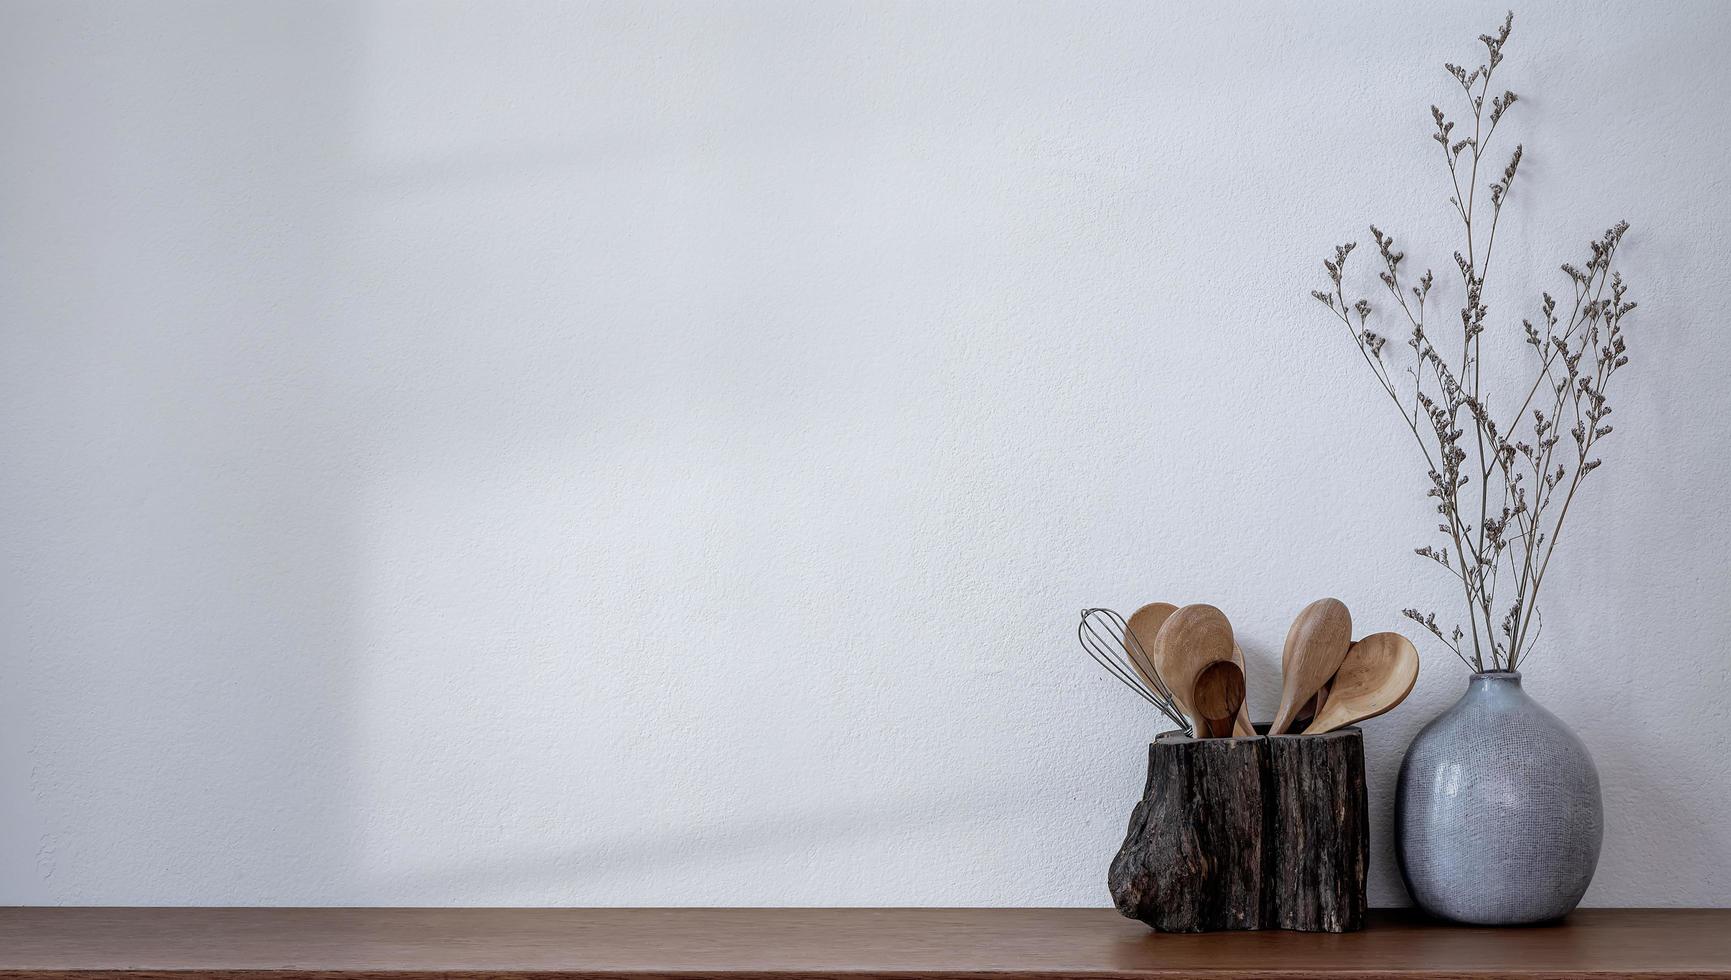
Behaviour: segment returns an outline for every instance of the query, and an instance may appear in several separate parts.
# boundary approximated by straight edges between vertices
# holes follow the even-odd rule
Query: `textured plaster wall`
[[[1399,627],[1402,605],[1448,603],[1448,585],[1409,552],[1430,527],[1421,468],[1344,335],[1309,299],[1325,250],[1377,219],[1441,271],[1453,246],[1426,108],[1502,9],[1482,4],[849,3],[95,4],[3,1],[0,22],[0,903],[1105,904],[1104,871],[1139,785],[1154,716],[1084,662],[1072,638],[1081,605],[1210,599],[1232,615],[1250,658],[1256,713],[1273,711],[1280,638],[1299,607],[1325,593],[1348,601],[1363,632]],[[1504,219],[1493,315],[1501,337],[1602,227],[1628,216],[1626,271],[1642,301],[1612,438],[1559,565],[1528,687],[1588,740],[1604,777],[1608,833],[1590,904],[1726,904],[1731,898],[1727,387],[1731,6],[1523,3],[1505,74],[1524,98],[1509,125],[1528,146],[1526,182]],[[1393,775],[1407,738],[1465,686],[1461,667],[1431,646],[1412,701],[1367,729],[1375,806],[1374,901],[1402,902],[1387,835]]]

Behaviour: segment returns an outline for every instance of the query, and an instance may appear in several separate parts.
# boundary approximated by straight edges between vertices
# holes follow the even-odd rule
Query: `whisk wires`
[[[1083,610],[1078,628],[1078,639],[1085,652],[1110,675],[1157,709],[1188,735],[1192,732],[1191,726],[1154,667],[1153,660],[1120,614],[1110,609],[1093,608]]]

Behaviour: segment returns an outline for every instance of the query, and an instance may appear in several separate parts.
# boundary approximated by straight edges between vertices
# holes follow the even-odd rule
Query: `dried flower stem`
[[[1542,293],[1539,327],[1524,319],[1525,340],[1539,358],[1537,376],[1513,415],[1498,423],[1482,379],[1482,342],[1489,311],[1482,300],[1502,212],[1520,168],[1524,148],[1517,144],[1498,178],[1486,184],[1488,206],[1476,194],[1493,135],[1517,97],[1509,90],[1493,96],[1491,84],[1513,25],[1511,12],[1495,34],[1481,35],[1487,59],[1471,71],[1453,64],[1444,66],[1460,87],[1471,115],[1472,135],[1455,138],[1456,121],[1435,105],[1430,109],[1453,193],[1448,202],[1460,223],[1465,247],[1452,255],[1461,287],[1458,358],[1445,355],[1433,340],[1425,318],[1435,279],[1429,269],[1414,282],[1402,279],[1403,252],[1376,225],[1369,228],[1383,266],[1378,275],[1408,333],[1411,362],[1399,369],[1384,352],[1388,337],[1371,327],[1376,312],[1367,298],[1348,299],[1344,268],[1355,243],[1340,245],[1324,264],[1332,289],[1312,292],[1347,327],[1367,365],[1399,411],[1424,458],[1446,545],[1416,548],[1416,554],[1446,568],[1462,587],[1468,622],[1445,633],[1432,613],[1402,610],[1474,670],[1513,670],[1531,652],[1543,625],[1537,601],[1572,503],[1584,478],[1601,464],[1593,449],[1611,430],[1606,394],[1612,375],[1628,362],[1622,331],[1623,316],[1636,308],[1612,262],[1628,223],[1618,223],[1592,244],[1584,269],[1564,263],[1574,294],[1565,318],[1550,293]],[[1531,411],[1530,436],[1515,435]],[[1558,452],[1565,430],[1572,444]],[[1410,375],[1410,387],[1394,372]]]

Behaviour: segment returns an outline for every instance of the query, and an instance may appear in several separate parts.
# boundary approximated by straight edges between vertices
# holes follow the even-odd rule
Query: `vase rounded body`
[[[1482,925],[1518,925],[1554,920],[1577,906],[1594,875],[1604,831],[1599,777],[1587,749],[1574,732],[1524,691],[1518,671],[1474,674],[1460,700],[1422,729],[1409,746],[1398,776],[1396,800],[1396,849],[1404,882],[1415,904],[1429,913],[1459,922]]]

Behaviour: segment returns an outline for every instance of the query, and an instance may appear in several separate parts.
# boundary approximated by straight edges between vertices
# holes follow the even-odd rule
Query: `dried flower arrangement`
[[[1342,244],[1324,264],[1333,289],[1312,292],[1347,327],[1365,361],[1406,422],[1424,455],[1445,543],[1417,548],[1416,554],[1448,570],[1463,588],[1469,623],[1444,633],[1433,612],[1403,610],[1476,671],[1515,669],[1531,652],[1542,627],[1538,598],[1572,503],[1584,478],[1600,466],[1598,443],[1612,432],[1607,390],[1613,374],[1628,363],[1621,324],[1635,307],[1612,263],[1628,225],[1620,222],[1591,244],[1585,265],[1562,264],[1573,294],[1565,303],[1543,292],[1537,324],[1524,319],[1525,341],[1537,358],[1536,378],[1526,393],[1496,404],[1482,382],[1481,347],[1489,312],[1482,301],[1500,216],[1519,170],[1524,147],[1515,146],[1499,178],[1487,184],[1488,202],[1476,195],[1493,136],[1517,97],[1511,90],[1493,96],[1491,86],[1512,27],[1511,12],[1496,33],[1480,36],[1488,57],[1474,69],[1444,66],[1464,93],[1473,133],[1455,137],[1456,122],[1434,105],[1430,110],[1453,192],[1449,201],[1466,240],[1453,257],[1460,284],[1458,351],[1440,349],[1427,322],[1434,278],[1430,270],[1412,281],[1392,237],[1371,226],[1382,267],[1378,275],[1394,305],[1380,314],[1366,298],[1347,299],[1345,265],[1355,243]],[[1387,315],[1408,335],[1409,358],[1384,355],[1388,335],[1370,326]]]

